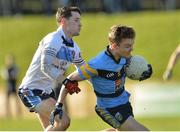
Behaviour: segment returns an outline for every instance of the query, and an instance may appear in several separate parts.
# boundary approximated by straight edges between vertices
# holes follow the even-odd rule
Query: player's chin
[[[79,36],[80,34],[80,32],[78,32],[73,35],[75,36]]]
[[[129,58],[133,55],[130,54],[127,54],[123,57],[128,58]]]

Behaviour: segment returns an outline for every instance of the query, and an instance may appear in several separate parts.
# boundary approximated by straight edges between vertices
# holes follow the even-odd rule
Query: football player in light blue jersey
[[[107,123],[111,126],[117,130],[124,131],[128,130],[129,131],[147,131],[148,129],[134,119],[133,112],[131,105],[129,101],[130,94],[126,91],[124,87],[126,75],[125,71],[125,67],[129,58],[131,57],[131,53],[133,49],[134,42],[135,36],[135,32],[133,28],[126,26],[116,25],[110,28],[109,36],[109,45],[106,50],[97,55],[96,57],[90,60],[87,64],[80,67],[76,71],[71,74],[67,80],[78,81],[89,79],[91,79],[93,86],[97,99],[97,104],[95,108],[96,113]],[[65,98],[68,92],[66,86],[61,89],[60,95],[58,101],[59,106],[63,105]],[[50,121],[53,125],[53,120],[56,115],[62,115],[63,113],[61,107],[56,107],[51,114]],[[152,73],[152,68],[149,64],[149,68],[146,72],[146,74],[142,74],[140,80],[144,80],[150,77]],[[73,91],[76,92],[76,90]],[[110,129],[113,130],[115,129]]]

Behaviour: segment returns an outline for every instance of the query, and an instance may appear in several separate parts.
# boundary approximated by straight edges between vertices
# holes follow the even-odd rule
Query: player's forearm
[[[77,70],[75,71],[68,76],[69,79],[71,80],[80,81],[85,80],[81,78]]]
[[[177,62],[180,57],[180,52],[174,52],[172,55],[168,64],[167,70],[170,70],[171,71]]]
[[[65,87],[64,88],[64,84],[61,88],[60,93],[58,99],[58,101],[56,102],[60,103],[64,103],[65,101],[65,99],[68,93]]]
[[[66,97],[68,93],[68,92],[64,85],[61,87],[61,89],[60,94],[57,102],[60,103],[64,103]],[[82,81],[83,79],[79,76],[78,71],[74,71],[76,72],[71,73],[67,78],[73,81],[73,80],[78,81]]]

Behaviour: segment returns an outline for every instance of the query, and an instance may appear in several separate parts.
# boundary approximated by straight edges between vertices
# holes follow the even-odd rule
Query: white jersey
[[[66,37],[62,29],[63,28],[58,28],[57,31],[50,33],[42,39],[37,50],[35,54],[24,78],[20,86],[20,88],[38,89],[42,90],[47,93],[51,93],[55,82],[58,80],[58,81],[62,81],[64,74],[64,73],[68,67],[71,63],[75,64],[78,67],[84,64],[85,63],[81,56],[80,52],[80,48],[78,46],[72,39],[69,41],[66,40]]]

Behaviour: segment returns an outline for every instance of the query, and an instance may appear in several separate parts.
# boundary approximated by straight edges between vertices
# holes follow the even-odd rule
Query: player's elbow
[[[40,68],[43,73],[47,73],[47,69],[48,69],[46,65],[45,64],[41,64],[41,67]]]

